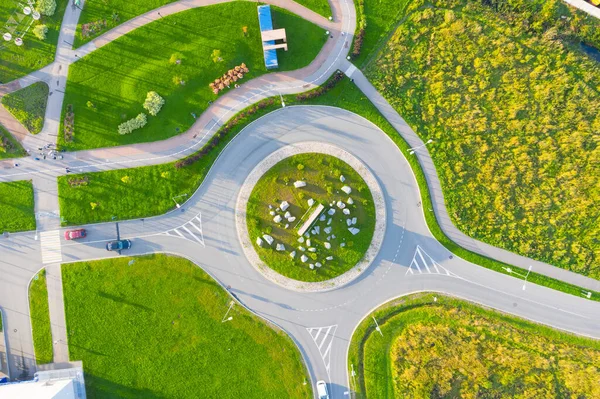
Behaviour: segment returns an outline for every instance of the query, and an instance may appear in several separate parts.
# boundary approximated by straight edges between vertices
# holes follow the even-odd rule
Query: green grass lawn
[[[24,44],[20,47],[16,46],[13,40],[9,42],[1,41],[0,46],[0,83],[5,83],[16,79],[43,67],[54,61],[60,26],[68,0],[56,0],[57,6],[53,17],[43,16],[39,22],[49,27],[45,41],[41,41],[32,34],[33,24],[23,38]],[[0,5],[0,22],[5,29],[10,30],[8,22],[25,16],[22,12],[22,2],[14,0],[1,0]],[[22,22],[17,24],[13,37],[17,37],[17,32],[25,31],[31,20],[31,17],[25,17]]]
[[[49,91],[48,85],[43,82],[37,82],[27,87],[6,95],[2,99],[2,105],[32,134],[40,133],[43,128],[46,108]]]
[[[68,106],[72,104],[74,115],[74,139],[66,142],[62,127],[59,136],[59,147],[69,150],[77,150],[162,140],[187,130],[195,121],[193,114],[200,115],[216,97],[207,85],[235,66],[245,62],[250,71],[241,82],[266,73],[257,18],[256,4],[247,2],[234,2],[185,11],[144,26],[120,38],[85,57],[70,67],[63,112],[63,121]],[[289,51],[278,51],[280,70],[292,70],[308,65],[318,53],[326,39],[322,29],[284,10],[272,7],[274,24],[303,35],[291,35],[288,41]],[[148,91],[155,91],[167,101],[157,116],[149,116],[145,127],[127,135],[118,135],[117,126],[144,111],[142,105]],[[214,63],[211,57],[213,50],[220,50],[222,61]],[[174,53],[181,60],[180,64],[168,62]],[[176,77],[185,81],[185,85],[173,83]],[[247,27],[247,34],[243,34],[243,27]],[[204,27],[199,35],[198,26]]]
[[[84,3],[83,11],[80,17],[76,33],[75,43],[75,47],[78,47],[113,28],[137,16],[172,2],[176,0],[138,0],[134,1],[116,0],[106,0],[102,1],[88,1]],[[331,10],[327,0],[299,0],[298,3],[328,18],[331,14]],[[87,28],[88,33],[84,35],[82,27],[85,23],[89,29],[90,26],[97,26],[93,33]]]
[[[362,259],[371,242],[375,224],[375,211],[372,196],[365,182],[350,165],[334,157],[321,154],[312,153],[295,155],[285,159],[275,165],[262,176],[253,189],[247,203],[247,223],[250,239],[261,260],[278,273],[293,279],[303,281],[324,281],[340,275],[352,268]],[[323,213],[332,222],[317,220],[312,226],[319,226],[320,232],[303,238],[299,243],[298,230],[316,208],[319,203],[325,206]],[[283,217],[285,212],[275,212],[283,200],[288,202],[291,216],[296,217],[296,221],[275,223],[271,211]],[[347,217],[337,206],[329,207],[330,203],[340,201],[346,203],[352,197],[353,203],[346,206],[351,212]],[[360,232],[353,236],[348,230],[346,219],[357,217],[357,223],[354,227],[359,228]],[[255,240],[265,234],[271,235],[275,241],[270,247],[265,241],[259,246]],[[305,181],[308,186],[297,189],[292,185],[296,181]],[[341,191],[342,186],[349,186],[353,191],[348,195]],[[283,251],[276,251],[276,244],[283,244],[287,248]],[[327,211],[333,208],[337,212],[332,216],[327,215]],[[301,255],[306,255],[308,259],[304,264],[301,260]],[[296,258],[291,258],[290,251],[296,251]],[[308,205],[309,198],[315,201],[312,207]],[[325,248],[326,241],[332,245],[330,249]],[[344,183],[339,180],[342,174],[346,179]],[[310,247],[316,248],[316,252],[309,252]],[[333,260],[326,260],[327,256],[333,256]],[[325,228],[331,228],[330,234],[326,232]],[[315,267],[310,269],[311,263]]]
[[[304,379],[308,377],[299,352],[290,338],[282,332],[274,329],[236,303],[228,314],[233,320],[222,323],[232,299],[211,277],[189,261],[176,257],[161,255],[142,256],[64,265],[62,269],[70,359],[83,361],[87,398],[196,398],[200,397],[251,398],[312,398],[310,384],[303,385]]]
[[[419,8],[413,2],[407,9],[408,16],[367,69],[367,76],[423,140],[433,139],[433,143],[428,146],[440,178],[449,215],[456,226],[467,235],[501,248],[594,278],[600,278],[600,265],[597,260],[600,249],[600,207],[596,206],[600,198],[598,158],[600,149],[595,139],[599,124],[600,92],[596,84],[600,78],[600,65],[581,52],[578,38],[574,43],[567,40],[571,22],[547,22],[556,26],[536,32],[537,21],[528,31],[512,20],[524,18],[524,12],[499,13],[477,2],[438,0],[435,7]],[[595,21],[584,27],[600,29],[600,21]]]
[[[433,301],[433,294],[418,294],[389,302],[368,315],[355,331],[349,348],[348,369],[353,365],[357,375],[352,386],[359,398],[378,398],[401,397],[417,398],[468,397],[566,397],[593,398],[600,396],[600,385],[596,384],[600,376],[600,342],[572,335],[495,311],[479,307],[467,302],[437,295],[437,302]],[[377,319],[382,335],[375,330],[373,316]]]
[[[16,158],[25,156],[26,152],[18,141],[0,124],[0,159]]]
[[[296,2],[310,9],[327,18],[331,17],[332,13],[331,8],[327,0],[297,0]]]
[[[148,187],[153,187],[153,192],[162,192],[185,193],[191,188],[195,190],[202,182],[212,164],[228,142],[236,136],[247,124],[280,107],[279,99],[272,99],[269,105],[263,106],[254,105],[231,118],[239,121],[225,134],[222,127],[218,132],[221,139],[215,147],[206,147],[207,153],[193,164],[176,169],[173,164],[160,165],[143,168],[123,169],[121,174],[110,172],[101,172],[84,175],[90,177],[90,186],[71,187],[66,182],[67,177],[59,177],[59,196],[61,215],[67,215],[68,224],[83,224],[91,222],[109,221],[114,214],[121,220],[163,214],[175,205],[163,197],[148,209],[138,206],[150,194]],[[382,129],[395,144],[405,157],[411,166],[419,186],[424,209],[433,209],[425,176],[416,158],[409,155],[409,146],[388,121],[384,118],[370,101],[348,79],[344,79],[324,95],[305,101],[298,101],[295,96],[285,96],[284,100],[287,105],[304,104],[336,106],[361,115]],[[528,271],[503,263],[467,250],[450,240],[442,231],[433,212],[426,212],[424,215],[429,228],[436,239],[450,251],[464,259],[478,265],[506,274],[505,268],[509,267],[523,275]],[[581,297],[583,290],[579,287],[532,272],[527,281]],[[121,178],[126,175],[135,175],[139,177],[131,180],[130,184],[135,184],[135,189],[122,184]],[[176,173],[174,182],[159,177],[163,171]],[[100,215],[90,212],[90,202],[100,203]],[[592,292],[591,300],[600,301],[600,292]],[[253,115],[241,116],[249,109],[254,109]],[[93,187],[94,181],[103,183],[97,187]],[[191,185],[190,176],[194,179]]]
[[[33,186],[31,181],[24,181],[6,182],[0,183],[0,217],[0,232],[13,232],[35,230],[36,226],[34,207],[34,203]]]
[[[30,313],[36,361],[39,365],[53,362],[53,346],[50,323],[46,272],[44,268],[32,279],[29,289],[29,295]]]

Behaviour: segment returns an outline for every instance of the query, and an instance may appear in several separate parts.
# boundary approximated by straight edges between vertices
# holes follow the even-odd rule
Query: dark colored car
[[[79,229],[75,230],[69,230],[65,231],[64,236],[65,240],[71,240],[76,239],[85,238],[87,234],[85,229]]]
[[[131,241],[127,239],[123,239],[125,240],[119,240],[111,241],[106,244],[106,249],[109,251],[116,251],[120,250],[129,249],[131,246]]]

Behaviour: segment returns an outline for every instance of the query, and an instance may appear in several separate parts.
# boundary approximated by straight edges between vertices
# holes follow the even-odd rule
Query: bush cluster
[[[155,116],[159,113],[161,109],[165,102],[163,98],[154,91],[147,92],[147,96],[143,106],[149,113],[150,115]]]
[[[359,18],[358,31],[354,39],[352,51],[352,57],[355,58],[359,56],[361,52],[362,45],[364,40],[367,24],[364,7],[364,0],[358,0],[358,12],[360,16]]]
[[[40,40],[45,40],[48,30],[47,26],[43,24],[41,24],[35,26],[32,31],[35,36]]]
[[[55,12],[56,8],[56,1],[54,0],[39,0],[36,5],[36,9],[40,14],[48,16],[52,16]]]
[[[72,141],[74,134],[74,110],[72,104],[68,104],[66,108],[66,112],[63,124],[64,136],[66,142]]]
[[[333,75],[330,79],[321,86],[313,90],[307,92],[301,93],[296,96],[296,101],[303,101],[316,98],[324,94],[336,86],[338,82],[344,78],[344,73],[338,70]]]
[[[141,128],[145,126],[147,122],[147,117],[145,113],[140,113],[134,118],[127,121],[123,123],[118,126],[118,130],[119,134],[123,135],[128,134],[132,132],[137,129]]]
[[[248,117],[254,114],[258,111],[274,104],[274,98],[269,98],[259,102],[253,106],[249,107],[245,110],[239,113],[232,118],[216,132],[214,136],[197,152],[187,157],[176,162],[175,167],[179,169],[185,166],[191,165],[199,160],[213,149],[218,146],[222,138],[223,138],[237,125]]]

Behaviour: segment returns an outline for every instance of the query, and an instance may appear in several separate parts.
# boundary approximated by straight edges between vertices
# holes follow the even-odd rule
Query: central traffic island
[[[241,189],[237,207],[238,231],[246,255],[252,264],[269,279],[288,288],[301,291],[321,291],[336,288],[351,281],[367,268],[377,253],[385,228],[385,208],[381,191],[374,177],[364,164],[347,152],[337,147],[321,143],[299,143],[282,148],[269,156],[253,170]]]

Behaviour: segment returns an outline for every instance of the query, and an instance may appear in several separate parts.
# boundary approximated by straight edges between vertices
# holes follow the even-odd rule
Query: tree
[[[37,3],[36,9],[40,14],[48,16],[52,16],[55,12],[56,6],[56,1],[54,0],[39,0]]]
[[[34,27],[32,31],[35,36],[39,39],[41,40],[45,40],[46,39],[46,35],[48,31],[48,30],[47,26],[43,24],[39,24]]]
[[[120,135],[128,134],[132,132],[137,129],[144,127],[147,122],[147,117],[145,113],[140,113],[134,118],[127,121],[123,123],[118,126],[118,131]]]
[[[155,116],[159,113],[165,101],[160,95],[154,91],[147,92],[147,96],[143,106],[148,111],[150,115]]]

